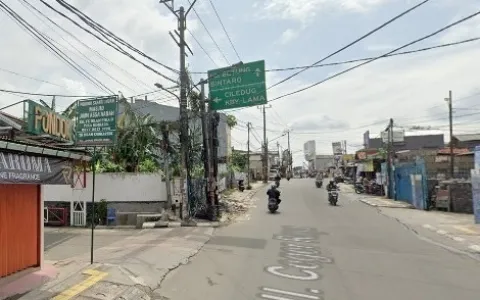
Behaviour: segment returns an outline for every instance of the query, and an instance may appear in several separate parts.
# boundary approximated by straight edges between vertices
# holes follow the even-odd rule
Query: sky
[[[454,134],[480,132],[478,121],[480,114],[480,40],[460,45],[380,59],[298,93],[271,102],[266,110],[267,134],[270,149],[286,149],[288,145],[286,130],[290,130],[290,144],[296,165],[303,163],[303,144],[311,139],[316,141],[317,154],[332,154],[332,142],[347,140],[347,152],[352,153],[362,147],[364,131],[369,130],[372,138],[377,137],[393,117],[395,127],[408,131],[413,126],[425,126],[444,131],[448,142],[448,109],[445,99],[452,90],[454,113]],[[186,40],[193,53],[186,58],[194,82],[206,77],[205,71],[241,62],[265,60],[267,70],[311,65],[341,48],[409,8],[423,1],[417,0],[246,0],[239,1],[198,0],[188,15]],[[0,9],[0,89],[62,95],[56,97],[58,111],[65,108],[76,99],[64,96],[95,96],[121,92],[126,97],[148,93],[148,100],[178,107],[176,98],[164,91],[158,92],[154,83],[171,86],[171,82],[137,62],[104,44],[40,2],[31,0],[10,0],[5,2],[26,21],[49,37],[55,45],[98,81],[96,85],[41,44],[9,17],[4,11]],[[101,0],[74,0],[66,1],[148,56],[170,68],[179,69],[179,49],[168,33],[176,29],[176,21],[168,7],[153,0]],[[431,0],[379,31],[323,62],[329,63],[382,55],[480,10],[479,0]],[[268,99],[271,100],[323,80],[358,64],[351,63],[311,68],[287,81],[268,90]],[[232,143],[235,149],[247,149],[247,122],[252,122],[251,150],[259,150],[263,135],[262,111],[256,107],[224,112],[236,115],[239,124],[232,130]],[[401,50],[407,51],[480,37],[480,15],[448,30]],[[167,77],[176,80],[178,75],[169,69],[130,50],[130,55]],[[25,99],[51,101],[51,97],[23,96],[0,92],[0,108]],[[299,70],[267,71],[267,87]],[[78,19],[53,0],[43,0],[83,25],[82,21]],[[55,26],[25,3],[30,4],[60,26]],[[21,105],[4,110],[15,115],[21,114]],[[175,0],[175,6],[189,6],[189,0]],[[223,30],[214,6],[228,34]]]

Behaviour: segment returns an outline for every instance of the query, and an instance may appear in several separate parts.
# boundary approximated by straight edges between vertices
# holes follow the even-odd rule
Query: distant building
[[[315,158],[315,170],[320,171],[327,171],[329,168],[334,166],[334,155],[316,155]]]
[[[439,131],[416,131],[412,132],[405,132],[404,142],[395,142],[393,146],[395,151],[409,150],[432,149],[437,149],[444,148],[445,144],[444,139],[444,134]],[[381,138],[369,138],[369,132],[367,131],[364,135],[364,149],[374,149],[385,148],[385,144],[383,143]]]
[[[150,114],[157,121],[175,121],[179,120],[179,115],[180,111],[178,107],[164,105],[151,101],[139,100],[135,100],[135,102],[131,104],[134,110],[143,114]],[[218,128],[218,137],[219,141],[218,154],[221,163],[225,163],[227,157],[231,155],[231,130],[227,123],[227,118],[226,114],[220,113],[220,120]],[[199,120],[194,121],[190,120],[190,124],[201,130],[201,121]]]
[[[474,150],[475,146],[480,145],[480,134],[457,134],[459,135],[454,135],[452,139],[453,143],[456,148],[466,148],[472,151]]]

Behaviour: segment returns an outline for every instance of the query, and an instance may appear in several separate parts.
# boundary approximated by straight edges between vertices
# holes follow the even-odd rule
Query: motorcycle
[[[321,188],[323,184],[323,181],[316,181],[315,183],[317,188]]]
[[[277,199],[273,198],[269,198],[268,203],[268,209],[270,212],[271,213],[275,213],[278,209],[279,207]]]
[[[365,188],[363,184],[361,183],[356,183],[354,189],[355,187],[355,191],[357,194],[361,194],[365,193]]]
[[[245,190],[244,181],[245,180],[239,180],[238,183],[238,189],[242,192]]]
[[[384,193],[383,186],[375,183],[373,183],[370,188],[370,194],[380,196],[384,196]]]
[[[329,203],[334,206],[338,205],[337,204],[338,198],[338,189],[334,190],[332,190],[328,191],[328,197]]]

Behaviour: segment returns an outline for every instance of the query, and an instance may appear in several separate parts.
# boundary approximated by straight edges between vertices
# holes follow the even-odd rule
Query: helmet
[[[275,190],[276,189],[276,185],[272,185],[271,188],[271,189]]]
[[[331,179],[329,183],[332,184],[335,182],[332,180]]]

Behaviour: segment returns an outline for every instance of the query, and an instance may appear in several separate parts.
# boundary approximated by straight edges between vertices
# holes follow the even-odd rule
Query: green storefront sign
[[[66,141],[73,141],[74,138],[73,133],[73,121],[61,115],[42,105],[31,100],[26,100],[26,105],[28,105],[26,120],[27,120],[27,128],[25,129],[27,133],[38,135],[47,135],[55,139]]]
[[[118,111],[118,105],[117,96],[111,96],[109,97],[97,98],[84,100],[80,100],[77,107],[76,138],[76,144],[84,146],[93,146],[110,145],[116,142],[116,123]]]
[[[243,64],[239,66],[229,67],[218,69],[208,71],[208,81],[212,110],[221,110],[259,105],[267,104],[266,84],[265,75],[265,62],[262,60]]]

